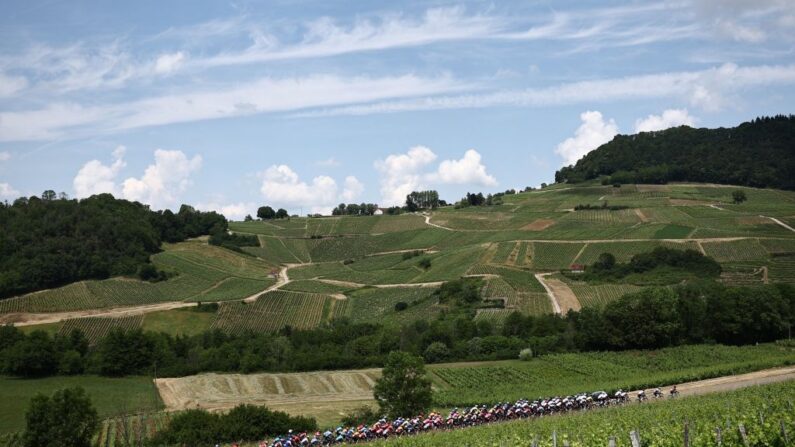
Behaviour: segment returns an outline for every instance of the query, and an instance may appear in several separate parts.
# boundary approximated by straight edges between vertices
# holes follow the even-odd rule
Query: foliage
[[[440,206],[439,193],[434,190],[426,190],[424,191],[414,191],[407,195],[405,204],[407,211],[414,212],[423,209],[434,209]]]
[[[355,427],[361,424],[371,424],[377,421],[381,417],[371,406],[363,405],[352,410],[343,416],[340,422],[343,426]]]
[[[396,351],[390,353],[382,371],[382,377],[378,379],[374,387],[373,394],[382,412],[392,418],[411,416],[424,412],[431,407],[432,400],[431,383],[426,374],[422,359],[405,352]]]
[[[368,203],[357,204],[353,203],[350,204],[340,203],[337,207],[332,210],[332,216],[372,216],[378,208],[378,204]]]
[[[744,191],[740,190],[736,190],[732,192],[732,200],[734,204],[740,204],[746,201],[747,197]]]
[[[573,166],[565,167],[555,173],[555,181],[572,183],[605,176],[605,184],[618,183],[664,183],[670,181],[686,181],[705,182],[787,189],[795,189],[795,179],[790,173],[795,172],[795,158],[791,149],[791,142],[795,137],[795,115],[758,118],[733,128],[699,129],[683,126],[655,132],[646,132],[635,135],[618,135],[611,141],[590,152]]]
[[[152,446],[165,445],[187,445],[191,446],[212,445],[222,441],[256,441],[275,434],[285,433],[289,430],[295,430],[299,432],[317,430],[316,420],[299,416],[293,417],[283,412],[273,411],[266,408],[249,405],[238,405],[226,414],[212,413],[198,409],[186,411],[173,416],[165,429],[158,432],[150,442]]]
[[[606,210],[615,211],[627,209],[630,207],[622,205],[608,205],[608,201],[604,201],[601,205],[581,204],[576,205],[574,208],[575,211],[590,210]]]
[[[276,218],[276,211],[272,207],[268,206],[263,206],[258,208],[257,213],[257,218],[265,220],[271,220]]]
[[[602,253],[594,264],[587,266],[584,274],[579,274],[575,277],[586,281],[616,281],[626,278],[631,275],[643,275],[650,276],[654,274],[667,278],[661,274],[680,273],[688,276],[702,278],[718,278],[722,270],[721,266],[713,259],[695,250],[680,250],[659,246],[648,252],[635,254],[628,263],[616,263],[615,257],[610,253]],[[674,281],[678,281],[681,275],[673,275]]]
[[[90,447],[92,438],[98,426],[98,415],[90,400],[82,388],[77,387],[56,391],[51,397],[39,395],[32,399],[26,415],[26,427],[23,437],[23,443],[25,447]]]
[[[210,237],[208,241],[210,245],[218,246],[239,252],[243,252],[242,247],[260,247],[259,239],[254,235],[250,235],[231,233],[225,231],[218,231],[210,235]]]
[[[430,258],[423,258],[416,264],[421,268],[427,270],[431,268],[432,262]]]
[[[153,212],[141,203],[115,199],[111,194],[100,194],[81,200],[42,200],[36,197],[18,199],[12,205],[0,204],[0,271],[0,298],[35,290],[55,287],[84,279],[102,279],[114,276],[135,274],[140,266],[147,263],[150,255],[159,252],[161,241],[176,242],[226,228],[227,223],[225,217],[213,212],[203,213],[183,204],[176,215],[169,210]]]

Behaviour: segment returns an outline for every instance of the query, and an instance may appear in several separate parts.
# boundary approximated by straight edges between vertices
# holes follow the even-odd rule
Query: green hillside
[[[610,183],[665,183],[671,181],[703,182],[777,188],[795,190],[795,179],[791,176],[795,169],[795,153],[793,146],[795,139],[795,116],[782,116],[759,118],[733,128],[697,129],[685,126],[654,132],[644,132],[632,135],[618,135],[611,141],[590,152],[573,166],[566,167],[556,172],[555,181],[574,183],[605,176]]]

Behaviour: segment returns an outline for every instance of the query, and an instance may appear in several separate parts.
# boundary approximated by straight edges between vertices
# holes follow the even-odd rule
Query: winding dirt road
[[[534,275],[545,289],[551,301],[554,313],[565,315],[569,310],[573,310],[577,311],[581,309],[581,304],[574,293],[567,284],[560,280],[548,277],[555,273],[540,273]]]

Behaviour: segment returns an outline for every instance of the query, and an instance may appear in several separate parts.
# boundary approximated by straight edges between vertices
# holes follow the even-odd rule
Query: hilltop
[[[795,169],[795,115],[756,118],[732,128],[697,129],[686,126],[651,132],[643,132],[633,135],[618,135],[611,141],[590,152],[573,166],[564,167],[555,174],[555,181],[574,183],[603,177],[606,184],[619,183],[665,183],[671,181],[703,182],[777,188],[791,190],[795,189],[795,180],[792,175]]]

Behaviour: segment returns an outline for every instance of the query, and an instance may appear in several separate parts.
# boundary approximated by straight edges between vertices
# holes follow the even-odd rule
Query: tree
[[[734,205],[735,204],[739,204],[747,200],[747,197],[744,191],[740,190],[736,190],[732,192],[732,197]]]
[[[402,351],[393,351],[389,355],[382,371],[382,377],[376,381],[374,388],[374,395],[382,412],[393,418],[404,416],[412,416],[428,410],[432,403],[431,381],[426,377],[426,372],[422,359]]]
[[[57,194],[52,190],[45,190],[42,194],[41,199],[47,201],[51,201],[56,199],[57,198]]]
[[[614,267],[616,263],[616,259],[614,255],[610,253],[603,253],[599,255],[597,262],[593,266],[601,270],[610,270]]]
[[[254,220],[253,219],[251,215],[249,214],[247,214],[244,219],[245,222],[249,222]]]
[[[259,208],[258,207],[257,216],[257,217],[264,220],[268,220],[273,219],[276,217],[276,213],[271,206],[264,206]]]
[[[98,415],[92,404],[90,399],[81,387],[58,390],[50,397],[40,394],[32,399],[26,414],[26,427],[23,437],[23,443],[25,447],[89,447],[93,436],[99,425]]]
[[[431,363],[436,363],[444,361],[449,359],[450,355],[450,351],[448,347],[444,343],[440,342],[433,342],[428,346],[424,352],[423,356],[425,360]]]
[[[284,209],[283,208],[279,208],[276,212],[275,217],[278,219],[283,219],[289,217],[289,216],[288,212]]]

